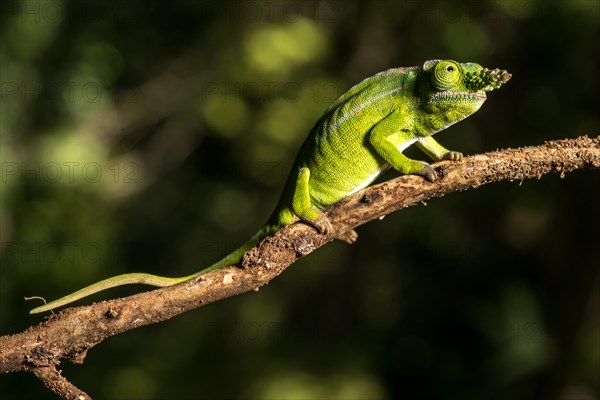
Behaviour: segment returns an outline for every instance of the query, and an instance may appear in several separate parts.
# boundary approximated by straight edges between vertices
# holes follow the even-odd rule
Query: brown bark
[[[0,372],[28,371],[34,373],[46,386],[65,399],[89,399],[88,395],[73,386],[56,369],[62,359],[78,364],[83,363],[87,351],[107,338],[122,332],[169,319],[182,313],[219,300],[252,290],[257,291],[298,259],[310,253],[333,239],[319,234],[311,227],[302,223],[295,223],[278,231],[274,236],[267,238],[245,254],[241,266],[226,267],[180,284],[86,306],[65,309],[20,333],[0,337]],[[440,178],[433,183],[416,176],[403,176],[366,189],[347,198],[326,210],[335,230],[334,236],[392,212],[448,193],[475,188],[488,183],[506,180],[511,181],[538,178],[549,172],[565,173],[578,169],[600,169],[600,136],[593,139],[584,136],[574,139],[551,141],[539,146],[497,151],[467,157],[459,162],[446,161],[433,164]]]

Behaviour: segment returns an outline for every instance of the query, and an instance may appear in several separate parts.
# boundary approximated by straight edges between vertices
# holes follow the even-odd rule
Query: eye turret
[[[435,67],[432,72],[431,79],[433,84],[435,88],[441,91],[449,89],[453,87],[459,82],[461,74],[459,65],[452,61],[440,61]]]

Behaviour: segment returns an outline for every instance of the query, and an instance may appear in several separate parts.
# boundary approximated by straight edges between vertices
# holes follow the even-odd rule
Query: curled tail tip
[[[66,302],[60,300],[62,299],[60,299],[46,303],[45,299],[41,298],[44,302],[44,304],[34,308],[29,311],[30,315],[42,313],[48,311],[50,311],[54,309],[68,304],[78,299],[76,299]]]
[[[39,296],[33,296],[29,297],[24,297],[24,300],[28,301],[31,300],[41,300],[45,303],[44,304],[40,306],[34,308],[29,311],[29,314],[34,314],[43,312],[51,309],[55,307],[51,307],[49,308],[47,307],[53,303],[54,302],[48,303],[47,303],[45,299],[43,297]]]

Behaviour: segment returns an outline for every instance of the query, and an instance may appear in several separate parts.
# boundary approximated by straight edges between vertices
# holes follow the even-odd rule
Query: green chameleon
[[[332,234],[332,225],[322,209],[368,186],[383,172],[391,167],[401,173],[419,175],[433,182],[437,177],[436,172],[429,164],[406,157],[401,151],[415,143],[433,160],[461,160],[461,152],[449,151],[433,139],[432,135],[475,113],[486,100],[486,92],[499,88],[512,77],[507,71],[496,69],[490,70],[473,63],[460,63],[449,60],[429,60],[420,67],[394,68],[379,73],[360,82],[338,98],[316,122],[298,154],[280,200],[269,220],[256,234],[239,248],[210,267],[191,275],[178,278],[171,278],[142,273],[128,273],[103,280],[43,306],[33,309],[29,313],[39,313],[59,307],[108,288],[129,284],[143,284],[162,287],[185,281],[211,270],[238,263],[244,253],[263,239],[285,226],[299,220],[306,222],[325,235]],[[341,234],[336,238],[352,243],[358,235],[352,230]]]

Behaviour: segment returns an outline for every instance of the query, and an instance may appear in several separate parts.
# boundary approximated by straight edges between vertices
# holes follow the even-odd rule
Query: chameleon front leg
[[[434,169],[427,163],[411,159],[406,156],[401,152],[417,140],[401,129],[405,124],[400,112],[394,112],[375,125],[370,131],[368,139],[370,144],[378,155],[395,169],[402,174],[412,174],[422,176],[431,181],[437,180],[437,175]]]
[[[459,152],[449,150],[444,147],[431,136],[428,136],[417,141],[416,143],[418,147],[432,159],[435,161],[448,160],[457,161],[463,159],[463,154]]]

